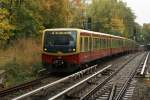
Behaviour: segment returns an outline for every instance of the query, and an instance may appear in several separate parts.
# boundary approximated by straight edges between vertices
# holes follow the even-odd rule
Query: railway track
[[[29,82],[24,83],[10,88],[0,91],[0,96],[4,96],[9,94],[10,93],[17,91],[21,89],[26,89],[34,85],[41,83],[41,79],[42,80],[46,78],[45,76],[31,81]]]
[[[139,61],[136,66],[132,67],[134,68],[125,67],[118,73],[117,74],[119,75],[117,75],[100,89],[94,92],[93,96],[91,96],[85,99],[85,98],[80,100],[96,100],[94,99],[99,100],[126,100],[132,97],[133,92],[135,87],[135,82],[136,84],[135,80],[133,80],[134,77],[137,72],[137,69],[141,66],[143,65],[144,59],[140,60],[139,58]],[[145,57],[144,55],[143,57]]]
[[[143,66],[140,66],[142,67],[138,69],[138,75],[137,73],[134,79],[135,81],[136,79],[136,86],[132,87],[134,88],[134,95],[130,98],[127,100],[149,100],[150,98],[150,90],[149,92],[150,88],[149,90],[150,84],[150,55],[148,56],[147,57],[147,62],[145,59],[145,63],[144,61]],[[126,99],[127,97],[129,95],[126,95]],[[150,53],[149,51],[146,52],[149,52]],[[145,70],[142,70],[143,69]]]
[[[50,74],[44,74],[44,76],[38,78],[31,81],[20,84],[6,89],[0,91],[0,98],[3,98],[4,100],[8,100],[12,98],[13,97],[15,97],[15,95],[22,94],[28,91],[30,91],[36,88],[41,86],[42,85],[47,84],[47,83],[55,81],[63,77],[57,76],[59,77],[55,76],[54,76]],[[48,80],[50,81],[47,81]]]
[[[52,75],[53,76],[46,74],[48,75],[46,75],[43,77],[33,80],[29,82],[24,83],[10,88],[6,89],[0,91],[0,97],[5,100],[8,100],[17,96],[18,95],[20,95],[32,90],[37,88],[41,86],[52,82],[61,78],[63,77],[55,77]],[[119,59],[124,59],[124,58],[125,57],[120,57],[122,58],[116,58]],[[115,62],[115,63],[119,61],[117,60],[112,61]],[[108,63],[110,62],[108,61],[103,61]],[[101,65],[105,64],[106,63],[102,63]],[[126,59],[127,59],[129,58],[125,58]]]
[[[119,94],[115,92],[117,91],[118,93],[118,90],[116,89],[117,85],[116,84],[120,83],[124,83],[125,77],[122,78],[122,80],[117,79],[119,78],[115,79],[116,80],[112,82],[110,81],[113,80],[115,78],[116,78],[117,75],[115,75],[123,72],[120,72],[126,68],[125,66],[127,66],[130,62],[130,61],[126,63],[115,72],[110,75],[103,81],[98,84],[98,85],[91,89],[89,89],[89,87],[88,86],[87,91],[89,90],[91,90],[87,93],[86,93],[83,95],[82,96],[79,92],[78,97],[80,97],[80,100],[96,100],[94,99],[99,100],[107,100],[109,99],[109,95],[110,97],[111,95],[110,100],[113,100],[114,93]],[[118,76],[120,77],[123,75],[121,74]],[[129,81],[125,82],[125,83],[129,83],[127,82]],[[86,91],[87,90],[84,90],[82,91]],[[132,71],[130,68],[129,71],[131,70]],[[111,91],[112,89],[112,93]],[[127,76],[127,73],[126,74]]]
[[[98,65],[93,66],[89,68],[76,73],[54,82],[41,87],[37,89],[20,96],[13,99],[14,100],[23,100],[32,99],[30,100],[38,99],[43,100],[47,99],[52,100],[63,98],[68,99],[81,99],[85,100],[91,97],[92,97],[92,93],[93,93],[98,89],[102,87],[104,87],[105,84],[109,82],[111,78],[117,74],[120,70],[124,68],[124,66],[128,64],[129,62],[135,58],[134,56],[123,63],[122,64],[122,65],[118,67],[113,65],[109,65],[102,69],[97,70],[99,69]],[[111,87],[109,86],[104,88],[106,88],[106,91],[108,87]],[[88,90],[87,88],[88,86]]]

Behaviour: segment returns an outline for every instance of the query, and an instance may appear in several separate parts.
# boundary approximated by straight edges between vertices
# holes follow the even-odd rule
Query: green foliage
[[[18,64],[16,61],[13,61],[9,63],[4,66],[4,70],[5,70],[7,71],[5,72],[10,74],[7,74],[7,75],[6,82],[7,87],[11,86],[12,85],[16,85],[21,83],[24,82],[31,80],[31,79],[35,77],[32,77],[32,74],[30,73],[29,72],[27,69],[23,68],[23,65]]]
[[[0,3],[3,5],[0,9],[0,41],[6,41],[6,42],[12,39],[20,37],[28,37],[39,36],[45,28],[49,28],[68,27],[85,28],[85,23],[87,23],[87,19],[91,17],[92,21],[91,25],[93,31],[105,32],[106,33],[123,36],[129,38],[134,38],[134,35],[141,35],[139,34],[135,34],[135,30],[136,24],[134,20],[135,16],[130,8],[126,6],[126,5],[123,1],[119,0],[92,0],[92,3],[88,4],[84,2],[87,0],[1,0]],[[143,35],[143,36],[146,35],[145,31]],[[140,39],[140,36],[136,37]]]
[[[15,35],[15,36],[19,36],[21,37],[25,36],[25,37],[29,36],[33,36],[38,34],[38,27],[39,27],[38,23],[33,17],[32,13],[28,10],[25,8],[24,7],[20,8],[16,7],[18,8],[15,8],[15,11],[12,16],[12,23],[14,23],[16,27],[15,31],[14,29]]]
[[[93,30],[102,32],[114,34],[115,33],[119,33],[118,35],[126,37],[130,37],[133,33],[134,25],[134,19],[135,19],[134,15],[128,7],[126,7],[125,3],[121,2],[123,1],[111,0],[93,0],[92,4],[89,6],[88,15],[92,17],[93,23]]]
[[[1,42],[3,40],[7,40],[14,34],[10,31],[14,28],[13,27],[10,23],[8,17],[9,13],[7,9],[3,8],[0,8],[0,16],[1,14],[0,19],[0,38]]]
[[[32,71],[35,76],[39,74],[38,73],[43,67],[42,68],[42,63],[40,62],[36,62],[38,63],[34,63],[32,66]]]
[[[6,42],[4,42],[8,40],[14,35],[12,31],[14,28],[14,26],[10,24],[9,17],[8,19],[9,14],[8,10],[5,8],[0,8],[0,46],[1,48],[3,44],[4,46]]]
[[[111,25],[109,25],[111,14],[110,16],[111,12],[110,14],[111,7],[110,9],[111,5],[111,2],[108,0],[93,0],[93,2],[90,6],[89,9],[88,16],[91,16],[93,21],[93,30],[102,32],[106,32],[106,33],[108,32],[110,28],[109,26]]]
[[[43,26],[47,28],[60,27],[66,27],[68,24],[68,19],[70,16],[71,15],[70,12],[69,7],[68,9],[69,1],[67,0],[40,0],[42,1],[37,1],[38,4],[40,4],[38,8],[39,8],[39,15],[41,15],[41,19]]]
[[[27,0],[20,3],[19,4],[21,5],[16,5],[16,2],[18,1],[13,1],[11,6],[12,6],[10,12],[11,10],[11,17],[10,19],[12,24],[16,27],[13,31],[15,35],[16,38],[19,37],[38,36],[37,35],[42,32],[40,31],[46,28],[61,27],[67,27],[69,22],[68,23],[69,18],[71,15],[69,8],[68,9],[69,1],[67,0],[37,0],[35,1],[31,0]]]
[[[150,44],[150,23],[146,24],[143,25],[142,33],[144,33],[140,35],[142,35],[143,43],[146,44]]]

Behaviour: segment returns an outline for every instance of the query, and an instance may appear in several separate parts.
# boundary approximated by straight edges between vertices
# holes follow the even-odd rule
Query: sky
[[[150,23],[150,0],[121,0],[127,3],[127,6],[131,8],[133,13],[135,14],[136,18],[136,20],[135,21],[139,23],[141,25],[143,25],[143,23]]]

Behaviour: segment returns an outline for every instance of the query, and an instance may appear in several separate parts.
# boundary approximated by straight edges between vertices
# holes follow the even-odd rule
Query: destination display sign
[[[50,33],[53,34],[59,34],[57,35],[62,34],[60,35],[65,34],[63,35],[68,35],[72,34],[72,32],[62,31],[56,31],[58,32],[54,31]]]

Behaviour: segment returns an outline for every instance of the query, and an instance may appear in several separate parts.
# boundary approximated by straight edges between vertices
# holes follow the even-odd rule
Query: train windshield
[[[68,53],[75,52],[76,50],[76,42],[77,32],[75,31],[47,31],[45,32],[44,41],[44,50],[45,52],[56,53],[60,52],[63,53]]]

